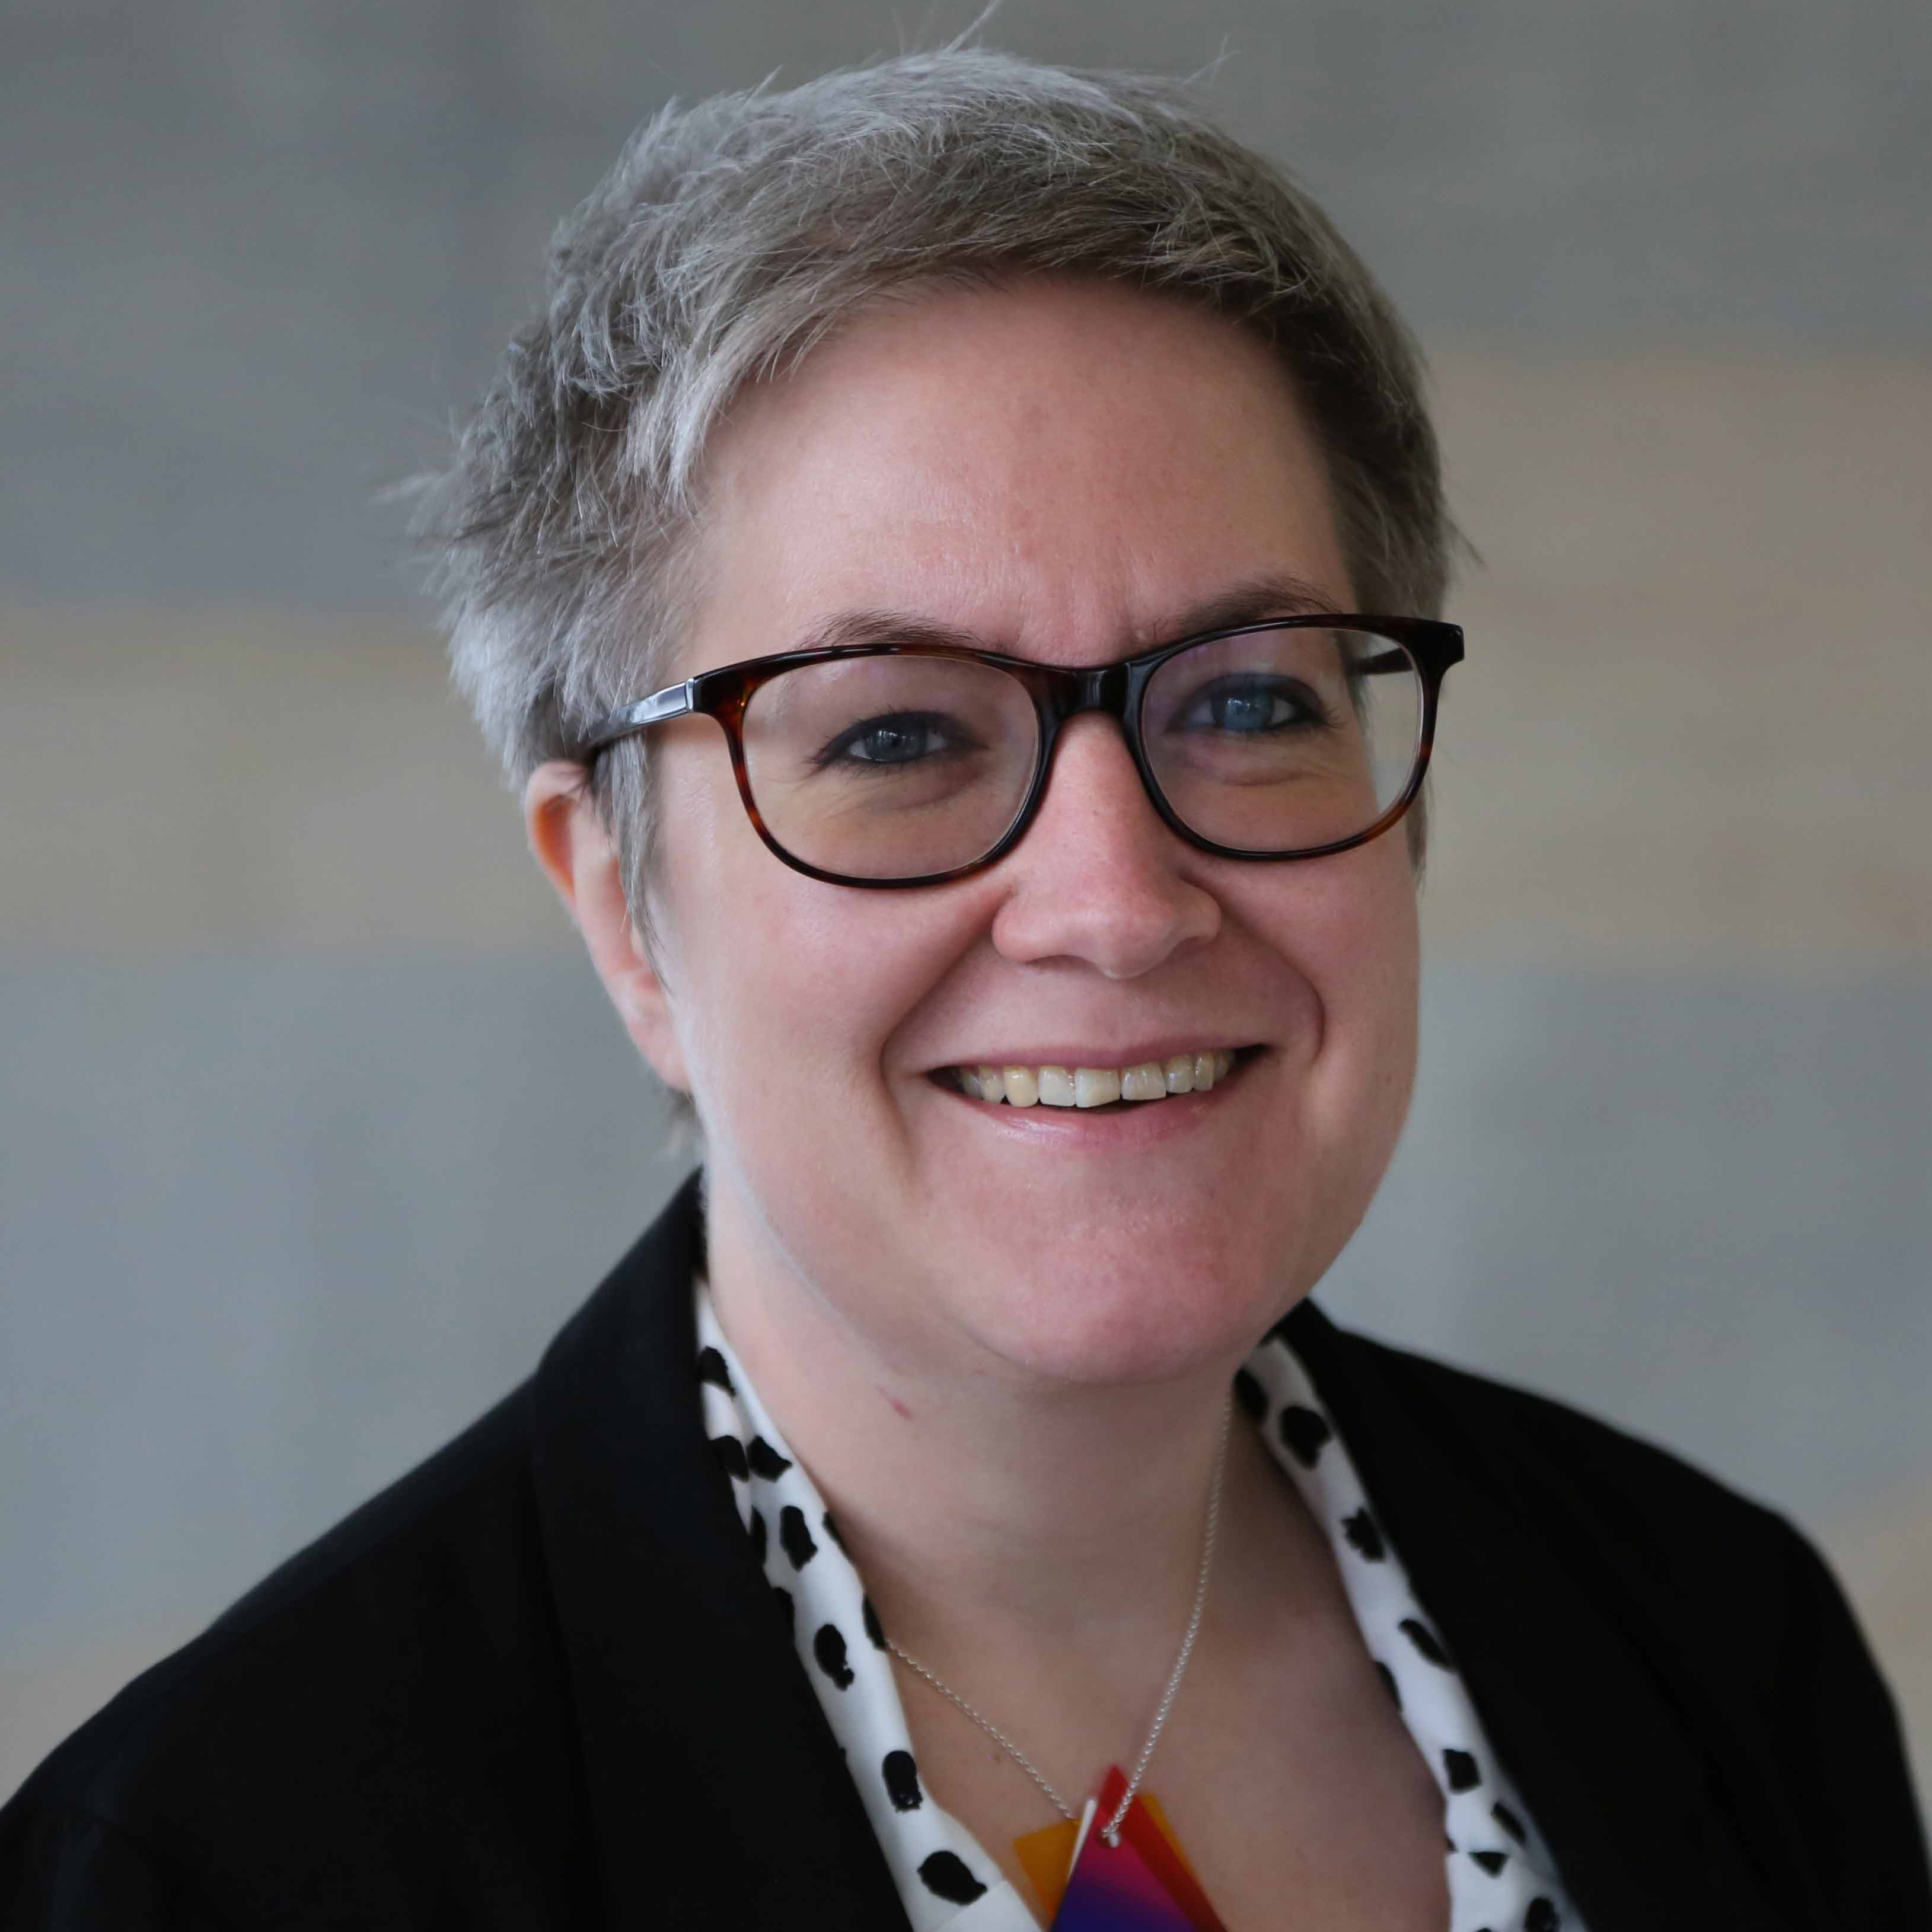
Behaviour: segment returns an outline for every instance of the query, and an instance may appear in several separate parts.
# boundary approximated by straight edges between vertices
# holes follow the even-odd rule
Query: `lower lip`
[[[1106,1111],[1035,1106],[1017,1108],[1005,1102],[988,1102],[950,1088],[940,1088],[942,1096],[968,1109],[992,1130],[1036,1146],[1046,1142],[1073,1150],[1090,1148],[1125,1150],[1154,1144],[1190,1132],[1222,1109],[1252,1071],[1252,1059],[1245,1056],[1208,1094],[1167,1096],[1161,1100],[1128,1103]]]

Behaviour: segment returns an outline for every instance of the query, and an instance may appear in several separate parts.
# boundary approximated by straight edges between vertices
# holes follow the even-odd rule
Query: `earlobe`
[[[664,988],[634,924],[624,890],[620,854],[590,795],[583,767],[566,760],[551,760],[537,768],[526,784],[523,802],[526,835],[532,853],[578,927],[602,982],[634,1044],[665,1084],[688,1092],[683,1058]]]

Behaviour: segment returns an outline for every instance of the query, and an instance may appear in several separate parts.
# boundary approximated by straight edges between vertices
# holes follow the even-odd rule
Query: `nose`
[[[1161,820],[1144,788],[1118,723],[1090,714],[1071,719],[1062,730],[1038,812],[1019,843],[998,866],[1008,886],[991,931],[993,944],[1005,957],[1028,964],[1060,957],[1088,963],[1111,980],[1128,980],[1153,970],[1180,949],[1210,940],[1219,932],[1222,914],[1218,899],[1195,878],[1201,857]]]

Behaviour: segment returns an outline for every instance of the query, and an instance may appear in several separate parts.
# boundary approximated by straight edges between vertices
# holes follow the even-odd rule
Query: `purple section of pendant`
[[[1050,1932],[1192,1932],[1192,1923],[1124,1838],[1118,1847],[1108,1847],[1097,1827],[1090,1831]]]

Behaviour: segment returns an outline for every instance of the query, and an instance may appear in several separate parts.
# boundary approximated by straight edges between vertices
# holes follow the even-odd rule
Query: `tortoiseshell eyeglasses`
[[[742,802],[759,836],[779,860],[816,880],[864,888],[904,888],[956,880],[995,864],[1023,837],[1043,796],[1059,732],[1069,719],[1093,710],[1116,718],[1154,810],[1180,838],[1216,856],[1290,861],[1340,853],[1377,837],[1399,821],[1419,793],[1430,754],[1442,676],[1464,654],[1460,628],[1434,620],[1318,613],[1203,632],[1101,667],[1067,668],[952,644],[885,641],[782,652],[700,673],[606,716],[585,736],[578,754],[587,765],[611,744],[682,715],[706,714],[724,730]]]

